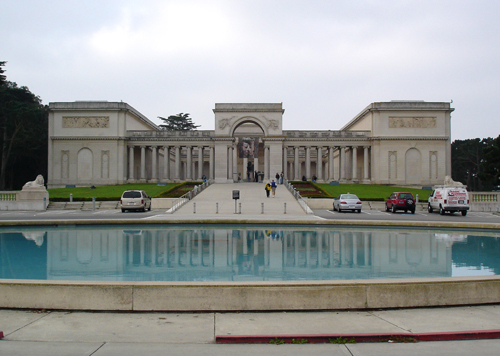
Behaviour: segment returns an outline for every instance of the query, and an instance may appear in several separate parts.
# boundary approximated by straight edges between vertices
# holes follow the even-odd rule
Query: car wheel
[[[415,214],[415,209],[413,209],[412,211],[411,209],[411,214]]]
[[[333,207],[333,211],[336,211],[336,208],[334,204]]]
[[[467,215],[467,211],[466,210],[462,210],[461,212],[462,216],[466,216]]]
[[[385,211],[388,212],[390,211],[390,209],[386,203],[386,207]]]
[[[151,211],[151,205],[150,203],[148,210],[149,211]]]
[[[408,211],[408,210],[403,211],[405,212],[406,215]]]
[[[428,207],[428,211],[429,213],[433,213],[433,209],[430,204],[429,202]]]
[[[445,213],[445,211],[441,205],[439,209],[439,214],[442,215],[446,214]]]
[[[121,210],[123,214],[126,210],[122,208]]]
[[[396,213],[396,209],[394,205],[392,207],[392,213]]]
[[[359,209],[358,208],[357,213],[361,213],[361,209]]]

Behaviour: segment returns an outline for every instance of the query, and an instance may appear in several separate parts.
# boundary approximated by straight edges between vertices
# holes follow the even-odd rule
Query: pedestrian
[[[280,174],[278,173],[277,172],[275,177],[276,179],[276,183],[278,183],[280,178]]]
[[[275,181],[273,180],[272,179],[271,186],[272,194],[272,198],[276,197],[275,196],[275,194],[277,186]]]
[[[281,171],[280,178],[280,184],[283,184],[284,177],[284,173],[282,172]]]
[[[265,189],[267,198],[269,198],[270,193],[271,189],[271,185],[268,181],[265,186]]]

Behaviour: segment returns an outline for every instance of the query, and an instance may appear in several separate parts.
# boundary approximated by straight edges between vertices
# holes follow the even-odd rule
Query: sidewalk
[[[415,333],[427,333],[444,336],[436,340],[454,340],[464,331],[478,330],[482,331],[495,330],[489,335],[479,335],[480,338],[498,337],[500,326],[500,305],[487,306],[364,311],[241,313],[114,313],[29,311],[19,310],[0,310],[0,328],[6,336],[0,342],[0,355],[7,355],[132,355],[143,353],[149,355],[171,354],[188,355],[192,354],[215,355],[234,354],[229,350],[235,350],[235,354],[246,353],[259,345],[215,345],[216,338],[223,336],[249,336],[264,335],[278,343],[289,335],[297,343],[314,342],[312,335],[326,335],[327,343],[311,345],[287,345],[295,351],[308,352],[316,349],[317,354],[346,354],[333,352],[342,348],[339,344],[357,337],[358,343],[342,345],[348,347],[352,355],[362,355],[354,350],[363,348],[359,342],[361,335],[380,335],[386,337],[383,344],[367,344],[372,351],[378,347],[387,348],[387,344],[402,342],[414,344]],[[292,354],[289,347],[272,345],[266,340],[265,350],[275,355]],[[500,346],[500,341],[494,340],[487,344]],[[462,341],[462,347],[478,343]]]

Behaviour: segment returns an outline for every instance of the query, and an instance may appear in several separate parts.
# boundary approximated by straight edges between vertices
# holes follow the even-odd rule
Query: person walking
[[[276,197],[275,196],[275,194],[277,186],[275,181],[273,179],[271,183],[272,198]]]
[[[265,186],[265,190],[267,198],[269,198],[271,189],[271,185],[268,181]]]

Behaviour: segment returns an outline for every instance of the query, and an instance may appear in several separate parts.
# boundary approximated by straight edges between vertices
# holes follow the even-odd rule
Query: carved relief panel
[[[109,128],[109,117],[105,116],[95,116],[91,117],[62,117],[62,127],[65,128]]]
[[[435,117],[389,117],[389,128],[424,128],[422,129],[431,128],[436,128],[437,126]]]

